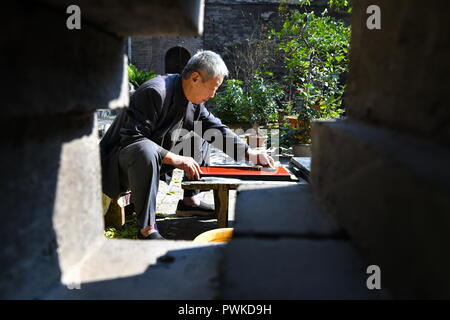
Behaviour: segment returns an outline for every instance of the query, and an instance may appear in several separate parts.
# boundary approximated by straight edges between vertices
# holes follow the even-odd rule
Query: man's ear
[[[191,80],[192,78],[193,82],[198,82],[196,81],[200,80],[200,74],[197,72],[193,72],[191,75]]]

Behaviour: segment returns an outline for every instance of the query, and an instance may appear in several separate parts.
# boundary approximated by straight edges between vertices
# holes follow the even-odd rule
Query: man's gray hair
[[[220,55],[214,52],[205,50],[200,50],[193,56],[190,59],[184,68],[182,72],[182,78],[186,79],[194,72],[199,72],[204,77],[204,81],[207,81],[218,76],[222,76],[224,77],[228,76],[228,69],[225,64]]]

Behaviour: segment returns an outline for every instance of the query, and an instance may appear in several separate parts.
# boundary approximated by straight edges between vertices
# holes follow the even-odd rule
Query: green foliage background
[[[272,66],[261,66],[255,70],[253,78],[245,82],[237,79],[231,79],[225,82],[224,90],[218,93],[213,101],[215,113],[227,123],[246,122],[265,124],[275,121],[278,117],[277,112],[283,110],[286,114],[297,117],[299,125],[293,129],[288,126],[283,130],[281,143],[287,146],[297,143],[311,143],[311,120],[337,118],[343,113],[342,104],[342,99],[345,89],[344,75],[348,70],[351,28],[342,21],[329,15],[329,10],[338,10],[342,12],[352,12],[347,0],[329,0],[327,9],[319,15],[308,8],[312,5],[310,0],[299,0],[297,10],[290,9],[284,4],[280,5],[279,12],[282,24],[269,30],[261,41],[270,41],[275,45],[273,55],[278,57],[281,74],[273,75],[279,70],[271,70]]]
[[[145,82],[157,76],[158,75],[154,72],[150,71],[151,72],[140,70],[138,70],[137,67],[132,64],[131,64],[127,66],[129,82],[132,83],[135,88],[136,89]]]

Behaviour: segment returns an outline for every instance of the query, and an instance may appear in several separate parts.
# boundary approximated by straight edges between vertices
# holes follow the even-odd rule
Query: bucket
[[[193,241],[196,242],[210,243],[213,242],[228,242],[231,240],[233,233],[233,228],[217,228],[219,229],[215,229],[204,232],[197,236]]]

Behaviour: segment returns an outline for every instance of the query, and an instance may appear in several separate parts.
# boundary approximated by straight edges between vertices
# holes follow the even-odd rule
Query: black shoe
[[[142,234],[139,229],[137,233],[137,238],[141,240],[166,240],[165,238],[161,236],[161,235],[158,231],[150,234],[146,237],[142,235]]]
[[[184,204],[182,200],[179,200],[176,211],[176,216],[181,217],[190,217],[195,216],[210,217],[214,217],[215,215],[215,210],[214,205],[208,204],[202,201],[200,201],[200,205],[198,206],[188,206]]]

